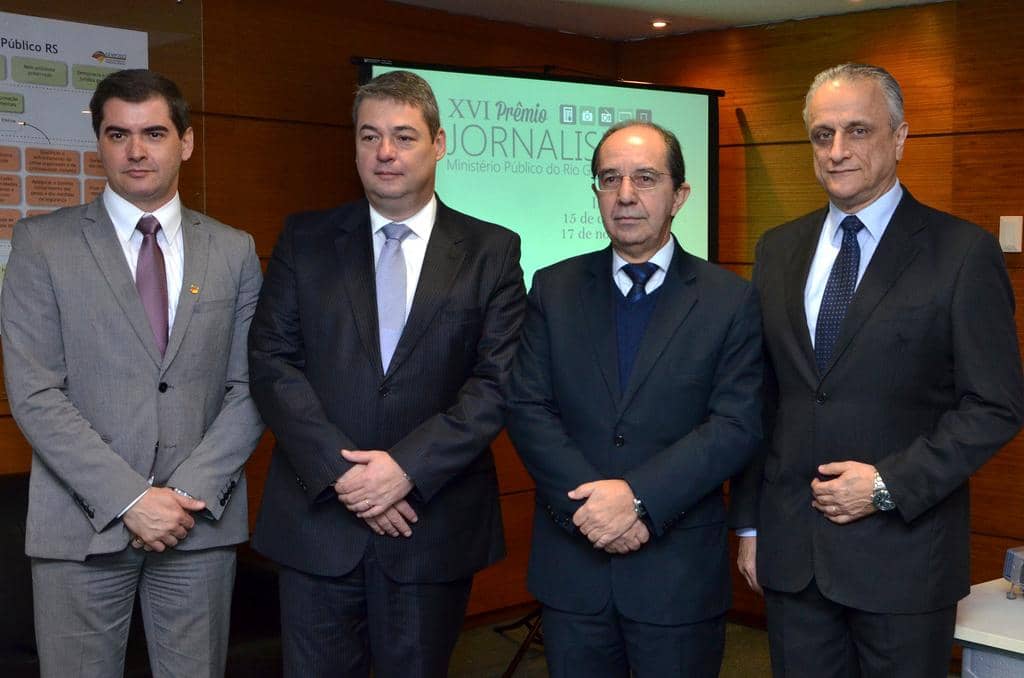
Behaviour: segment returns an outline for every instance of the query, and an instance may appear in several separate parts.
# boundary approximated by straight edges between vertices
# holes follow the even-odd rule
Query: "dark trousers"
[[[649,678],[714,678],[718,676],[724,651],[725,625],[723,616],[696,623],[670,626],[654,625],[626,618],[617,612],[613,603],[609,603],[603,611],[595,615],[576,614],[544,607],[543,614],[544,645],[550,674],[552,678]]]
[[[807,588],[796,594],[765,590],[765,598],[772,668],[775,678],[947,678],[952,649],[956,605],[920,614],[883,614],[867,612],[847,607],[826,599],[813,580]]]
[[[449,660],[461,629],[473,578],[438,584],[398,583],[388,578],[378,565],[371,545],[360,564],[350,572],[340,577],[321,577],[286,568],[280,571],[280,592],[284,673],[287,678],[316,678],[323,676],[346,678],[366,678],[372,667],[375,678],[442,678],[447,675]]]

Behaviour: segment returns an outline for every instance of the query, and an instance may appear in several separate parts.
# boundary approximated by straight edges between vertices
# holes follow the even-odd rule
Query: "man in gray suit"
[[[108,186],[95,202],[20,221],[15,227],[2,298],[2,328],[6,385],[13,415],[33,449],[26,543],[32,566],[36,632],[42,676],[121,676],[133,601],[139,592],[153,674],[157,676],[215,676],[224,674],[236,545],[248,538],[244,464],[261,434],[262,424],[249,395],[245,341],[262,279],[252,237],[182,207],[177,191],[179,168],[194,149],[187,104],[172,81],[144,69],[115,72],[98,85],[89,107]]]

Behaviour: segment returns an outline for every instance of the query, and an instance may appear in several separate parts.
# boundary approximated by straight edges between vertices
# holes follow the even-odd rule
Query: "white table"
[[[966,678],[1021,678],[1024,674],[1024,596],[1020,595],[1014,600],[1007,599],[1006,594],[1011,586],[1003,578],[972,586],[970,595],[959,602],[954,637],[964,648],[961,674]]]

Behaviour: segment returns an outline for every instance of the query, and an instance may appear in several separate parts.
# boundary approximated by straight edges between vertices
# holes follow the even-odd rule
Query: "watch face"
[[[890,493],[886,490],[878,490],[873,494],[872,501],[873,505],[880,511],[888,511],[895,508],[895,504],[891,497]]]

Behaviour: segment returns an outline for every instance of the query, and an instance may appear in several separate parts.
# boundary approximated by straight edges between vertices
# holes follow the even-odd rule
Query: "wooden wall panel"
[[[955,3],[957,23],[954,101],[954,117],[956,131],[1004,130],[1024,128],[1024,50],[1020,49],[1021,37],[1024,32],[1024,12],[1018,0],[969,0]]]
[[[966,133],[957,135],[951,181],[955,186],[951,211],[956,215],[976,223],[998,236],[1000,215],[1024,215],[1024,158],[1019,151],[1024,142],[1024,107],[1016,111],[1020,128],[1014,131],[1004,131],[996,133]],[[1018,268],[1024,265],[1024,255],[1017,253],[1006,254],[1008,266]],[[1024,297],[1018,296],[1018,305],[1024,302]],[[993,106],[1001,113],[1002,105]]]
[[[753,263],[756,242],[766,230],[826,205],[827,197],[814,175],[810,143],[764,144],[727,147],[720,149],[719,262]],[[935,137],[910,137],[906,143],[904,159],[899,168],[900,179],[916,198],[939,209],[952,210],[952,187],[949,173],[934,172],[936,166],[950,167],[953,163],[954,145],[952,136]]]
[[[26,472],[30,469],[31,461],[31,448],[21,433],[13,419],[9,416],[2,416],[0,420],[0,475]]]
[[[361,194],[354,164],[354,144],[350,128],[272,120],[258,120],[206,114],[207,177],[207,212],[219,220],[253,234],[259,255],[269,257],[286,215],[294,212],[332,207]]]
[[[1017,545],[1024,544],[1024,435],[1020,434],[1005,447],[974,475],[971,482],[972,512],[972,528],[975,532],[994,537],[1007,538],[1017,541]],[[1024,268],[1014,267],[1009,270],[1011,282],[1017,302],[1016,324],[1019,344],[1024,345],[1024,312],[1020,309],[1024,301]]]
[[[814,176],[809,142],[786,144],[739,146],[722,148],[720,153],[719,250],[718,261],[733,263],[753,263],[756,242],[765,231],[820,207],[825,203],[824,195]]]
[[[987,535],[1015,539],[1024,545],[1024,438],[1018,437],[987,462],[971,479],[972,530]]]
[[[1022,546],[1023,539],[1009,539],[974,533],[971,538],[971,584],[975,584],[1001,578],[1006,549]]]
[[[818,18],[758,27],[709,32],[624,44],[620,53],[620,78],[726,90],[720,105],[721,119],[720,142],[726,145],[802,140],[806,138],[801,116],[805,92],[813,77],[824,68],[847,61],[864,61],[884,64],[902,83],[907,101],[907,114],[915,134],[949,132],[953,124],[952,96],[955,53],[950,48],[956,37],[956,3],[938,4]]]
[[[503,430],[492,444],[499,482],[499,489],[502,494],[508,494],[534,489],[533,480],[523,465],[506,431]]]
[[[534,491],[527,491],[502,495],[501,502],[507,553],[507,558],[476,574],[467,614],[471,615],[521,605],[533,600],[526,587],[526,573],[532,527],[534,500]]]
[[[352,56],[384,57],[389,59],[480,67],[509,67],[535,71],[545,63],[607,77],[614,74],[615,44],[554,32],[452,15],[448,13],[375,0],[356,3],[336,3],[313,0],[297,0],[284,4],[262,0],[222,0],[204,3],[206,62],[206,108],[208,112],[349,126],[352,94],[356,84],[356,68],[349,63]]]
[[[268,430],[264,433],[248,461],[246,465],[246,472],[248,487],[248,496],[249,520],[250,532],[254,529],[262,497],[262,489],[265,484],[268,473],[272,451],[275,443],[274,437]]]

